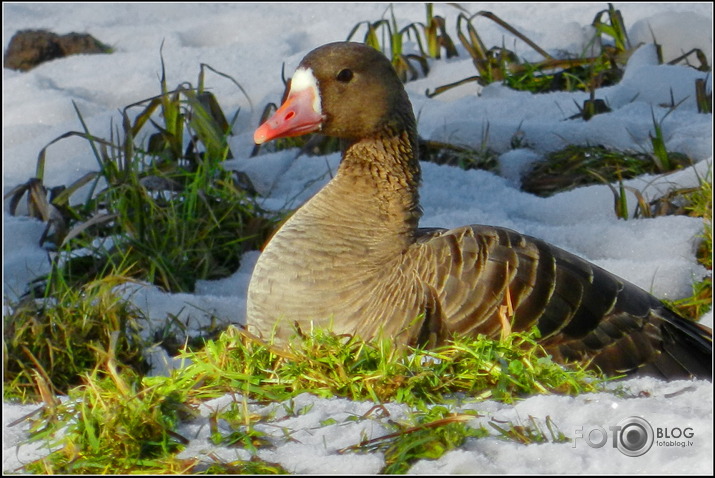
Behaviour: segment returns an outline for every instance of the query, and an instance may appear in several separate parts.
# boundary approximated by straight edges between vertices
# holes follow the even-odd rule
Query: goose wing
[[[443,329],[449,333],[499,335],[505,326],[519,332],[538,326],[542,344],[556,361],[589,363],[609,374],[639,372],[672,378],[692,376],[711,376],[712,339],[709,330],[680,317],[664,307],[660,301],[640,288],[575,255],[535,238],[504,228],[474,225],[450,230],[436,229],[420,229],[414,246],[408,253],[421,280],[432,287],[438,299]],[[502,320],[506,314],[511,319],[508,325]]]

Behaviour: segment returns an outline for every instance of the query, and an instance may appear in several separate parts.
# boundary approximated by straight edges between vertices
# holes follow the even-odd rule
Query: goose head
[[[414,125],[412,109],[405,91],[389,60],[380,52],[364,44],[349,42],[338,42],[322,46],[312,51],[302,60],[291,80],[285,101],[277,111],[255,131],[254,140],[258,145],[276,138],[298,136],[313,132],[320,132],[325,135],[353,141],[378,135],[383,130],[401,131]]]

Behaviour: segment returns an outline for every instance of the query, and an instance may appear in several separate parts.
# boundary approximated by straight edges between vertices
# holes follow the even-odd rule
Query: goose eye
[[[336,78],[338,81],[346,83],[350,81],[353,77],[353,72],[349,69],[343,69],[337,74]]]

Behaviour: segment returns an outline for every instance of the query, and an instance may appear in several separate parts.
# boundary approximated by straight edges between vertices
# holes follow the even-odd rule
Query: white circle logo
[[[625,456],[635,457],[643,455],[652,447],[654,440],[654,433],[650,424],[645,420],[639,417],[628,417],[617,424],[620,428],[616,442],[617,447]]]

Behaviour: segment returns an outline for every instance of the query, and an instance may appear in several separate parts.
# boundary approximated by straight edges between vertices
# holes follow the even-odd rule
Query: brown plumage
[[[448,230],[418,228],[420,213],[418,194],[420,176],[414,115],[407,94],[387,59],[374,49],[357,43],[333,43],[314,50],[300,63],[284,105],[255,132],[256,143],[316,131],[346,140],[347,146],[336,177],[292,216],[273,237],[259,258],[248,290],[247,327],[263,337],[285,341],[296,328],[308,330],[314,325],[370,339],[382,334],[393,338],[396,345],[439,344],[455,333],[499,335],[505,327],[499,313],[505,305],[513,308],[511,330],[522,331],[537,325],[542,335],[542,343],[558,362],[587,362],[610,374],[641,372],[671,378],[712,376],[712,331],[675,315],[645,291],[576,256],[537,239],[503,228],[475,225]]]

